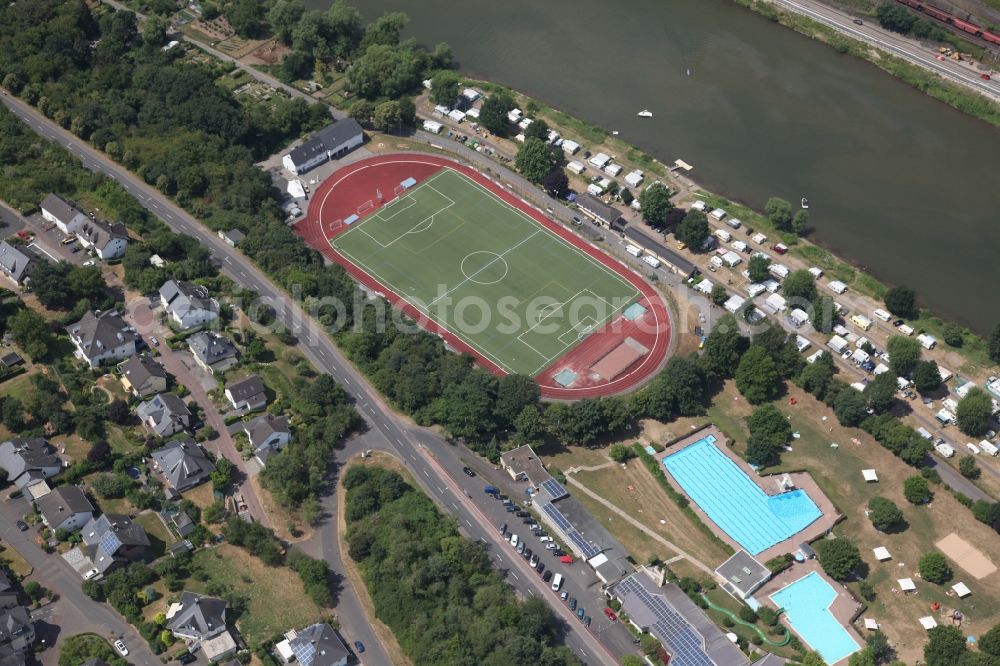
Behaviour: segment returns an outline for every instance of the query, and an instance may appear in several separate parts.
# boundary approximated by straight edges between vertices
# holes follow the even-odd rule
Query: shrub
[[[899,528],[904,523],[903,514],[893,501],[877,496],[871,499],[868,505],[869,513],[869,517],[874,527],[879,531],[886,532]]]
[[[918,569],[922,578],[930,582],[940,584],[944,583],[951,579],[953,572],[945,556],[938,552],[932,551],[922,556],[919,561],[918,565]]]
[[[932,496],[927,479],[922,476],[915,475],[907,478],[904,482],[903,493],[908,502],[914,504],[923,504],[929,502]]]

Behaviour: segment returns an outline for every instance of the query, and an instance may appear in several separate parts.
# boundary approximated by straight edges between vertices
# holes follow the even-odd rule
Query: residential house
[[[150,545],[149,539],[143,527],[132,522],[126,515],[105,513],[98,518],[91,519],[81,531],[83,542],[83,552],[100,575],[104,575],[113,569],[144,558]]]
[[[317,623],[299,631],[291,630],[284,635],[284,639],[275,645],[275,651],[282,663],[287,664],[295,662],[301,666],[346,666],[350,657],[350,652],[334,629],[327,623]]]
[[[0,467],[7,472],[7,480],[16,485],[19,489],[23,489],[37,482],[51,477],[59,473],[62,468],[62,462],[47,441],[41,438],[18,438],[0,442]]]
[[[136,413],[144,425],[151,433],[161,437],[166,437],[184,431],[191,426],[191,412],[181,398],[172,393],[161,393],[142,403],[136,408]]]
[[[219,238],[226,242],[231,247],[237,247],[245,238],[245,234],[238,229],[232,229],[228,231],[224,231],[220,230],[218,233]]]
[[[0,569],[0,610],[5,610],[18,605],[18,600],[17,589],[6,573]]]
[[[171,516],[170,521],[178,535],[182,538],[185,538],[189,535],[196,529],[197,525],[185,511],[180,511]]]
[[[181,330],[187,330],[211,321],[216,320],[219,316],[219,304],[215,299],[211,298],[207,289],[203,286],[184,281],[169,280],[159,290],[161,304],[172,322]]]
[[[284,167],[293,174],[299,175],[329,160],[338,158],[362,144],[364,140],[363,130],[356,120],[348,118],[337,121],[318,131],[311,137],[285,155],[282,160]]]
[[[113,224],[103,220],[88,220],[75,232],[80,243],[85,249],[93,251],[99,258],[106,261],[119,258],[124,255],[129,239],[127,229],[120,221]]]
[[[0,612],[0,663],[7,664],[25,663],[22,661],[18,661],[15,655],[22,655],[31,651],[36,638],[34,626],[27,608],[19,605],[7,609]]]
[[[262,466],[266,465],[267,459],[272,455],[282,450],[292,439],[287,417],[283,416],[276,417],[271,414],[265,414],[244,423],[244,431],[247,435],[255,457]]]
[[[65,328],[75,347],[75,355],[89,364],[91,368],[96,368],[106,361],[118,361],[136,354],[135,333],[116,310],[109,310],[102,313],[89,310],[80,321]]]
[[[61,529],[74,532],[80,529],[93,518],[94,507],[84,492],[79,486],[71,485],[65,485],[57,487],[41,497],[35,500],[35,505],[41,515],[43,523],[54,531]]]
[[[143,398],[160,393],[166,392],[168,387],[167,374],[164,368],[151,357],[144,355],[134,355],[118,366],[121,382],[126,391],[139,398]]]
[[[42,201],[40,205],[42,217],[46,220],[55,224],[63,234],[74,234],[88,219],[87,215],[77,208],[75,203],[69,202],[54,194],[49,193]]]
[[[28,246],[15,246],[4,240],[0,245],[0,271],[13,282],[18,285],[24,284],[29,278],[31,272],[38,263],[38,257]]]
[[[189,438],[167,442],[164,447],[151,453],[156,466],[163,474],[168,485],[172,487],[179,492],[183,492],[208,480],[215,467],[214,463],[210,460],[202,447],[193,440]]]
[[[211,374],[218,372],[223,372],[235,366],[239,363],[238,353],[233,343],[221,335],[199,332],[188,339],[189,348],[196,362],[205,370]]]
[[[258,375],[254,374],[240,380],[228,383],[225,389],[225,395],[235,410],[256,411],[266,407],[267,401],[264,384]]]
[[[204,641],[227,631],[226,622],[226,604],[224,600],[184,591],[181,596],[180,602],[172,604],[168,610],[166,627],[177,638],[194,641]]]
[[[0,369],[7,370],[23,364],[25,360],[17,353],[12,351],[0,357]]]

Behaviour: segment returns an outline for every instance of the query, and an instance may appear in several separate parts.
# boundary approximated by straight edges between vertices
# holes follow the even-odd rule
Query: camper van
[[[560,590],[563,580],[562,574],[556,574],[553,579],[551,586],[551,589],[556,592]]]
[[[872,325],[872,321],[866,317],[860,314],[856,314],[851,317],[851,322],[858,327],[865,331],[871,330]]]
[[[631,244],[627,244],[625,249],[629,254],[633,256],[638,257],[642,254],[642,250],[637,246]]]
[[[650,255],[645,255],[642,257],[642,261],[643,261],[653,268],[659,268],[661,264],[658,259]]]
[[[732,236],[729,232],[722,229],[719,229],[714,232],[716,237],[722,241],[727,243],[732,240]]]
[[[873,311],[873,315],[877,318],[885,322],[889,322],[891,319],[890,313],[883,309],[878,308]]]
[[[946,442],[941,441],[935,444],[934,448],[942,457],[949,458],[955,455],[955,451],[953,447]]]

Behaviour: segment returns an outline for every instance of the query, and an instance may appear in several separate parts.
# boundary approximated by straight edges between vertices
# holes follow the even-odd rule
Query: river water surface
[[[996,295],[1000,285],[1000,131],[951,109],[860,60],[838,53],[724,0],[630,0],[626,2],[583,0],[367,0],[357,3],[368,19],[396,9],[412,17],[408,33],[424,43],[449,42],[467,75],[500,82],[612,131],[669,164],[679,157],[696,167],[691,176],[708,188],[761,210],[768,196],[777,195],[794,202],[808,195],[817,241],[889,283],[910,285],[933,311],[987,333],[1000,319]],[[654,119],[638,119],[636,113],[644,108],[654,112]],[[307,0],[313,9],[328,6],[328,0]]]

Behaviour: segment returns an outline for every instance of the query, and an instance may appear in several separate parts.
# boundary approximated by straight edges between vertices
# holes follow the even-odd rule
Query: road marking
[[[444,490],[439,486],[437,486],[438,493],[444,495]]]
[[[424,475],[428,478],[430,478],[430,476],[427,471],[426,468],[423,468],[422,471]]]
[[[511,570],[510,572],[513,577],[518,580],[519,580],[519,578],[515,572]]]
[[[465,519],[465,521],[469,526],[470,528],[474,526],[473,525],[468,519]]]

